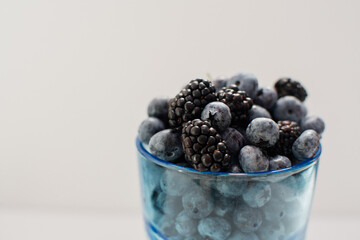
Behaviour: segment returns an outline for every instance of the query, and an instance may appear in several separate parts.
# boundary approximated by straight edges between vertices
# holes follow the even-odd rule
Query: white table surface
[[[72,240],[132,240],[146,240],[141,214],[90,213],[86,212],[66,212],[56,211],[8,209],[0,208],[0,240]],[[329,240],[333,239],[356,240],[360,240],[360,217],[332,216],[312,216],[307,235],[307,240]]]

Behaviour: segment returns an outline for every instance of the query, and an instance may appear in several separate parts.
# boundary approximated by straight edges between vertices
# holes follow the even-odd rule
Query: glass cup
[[[138,138],[136,141],[139,165],[145,224],[150,240],[199,240],[203,239],[230,240],[298,240],[305,239],[306,230],[310,214],[321,150],[321,146],[313,158],[304,161],[289,168],[258,173],[221,173],[201,172],[164,161],[152,155],[146,148]]]

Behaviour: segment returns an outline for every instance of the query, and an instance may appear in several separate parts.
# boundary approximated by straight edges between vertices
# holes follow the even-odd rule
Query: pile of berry
[[[138,135],[142,142],[149,145],[150,152],[161,159],[201,171],[222,172],[261,172],[289,167],[314,156],[319,147],[319,140],[325,126],[321,118],[314,116],[307,116],[307,110],[304,103],[308,93],[299,82],[289,78],[282,78],[276,82],[274,88],[268,87],[259,87],[257,78],[253,74],[241,73],[227,79],[220,78],[212,82],[201,79],[192,80],[174,98],[156,98],[151,101],[148,107],[148,118],[142,122],[139,128]]]

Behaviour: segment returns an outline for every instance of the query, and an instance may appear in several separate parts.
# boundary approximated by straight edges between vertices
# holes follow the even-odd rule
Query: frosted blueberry
[[[226,239],[230,236],[232,229],[230,223],[226,220],[222,218],[218,217],[209,217],[201,220],[200,221],[198,227],[198,231],[202,237],[206,239],[217,240],[222,240]]]
[[[253,120],[252,120],[248,126],[246,130],[246,138],[253,144],[260,147],[271,147],[275,145],[279,138],[279,128],[278,124],[271,119],[267,118],[257,118]]]
[[[233,221],[236,227],[242,231],[243,232],[247,233],[254,232],[259,229],[262,223],[263,219],[262,213],[259,209],[255,208],[248,207],[247,205],[242,204],[237,207],[234,212],[233,217]]]
[[[305,131],[297,138],[293,144],[292,149],[292,151],[294,155],[298,160],[302,161],[307,159],[313,157],[319,148],[320,142],[319,143],[320,139],[319,136],[316,131],[315,131],[311,129]]]
[[[297,182],[294,176],[290,176],[280,182],[274,183],[271,185],[272,195],[273,198],[281,199],[282,200],[288,202],[295,200],[297,196]]]
[[[236,199],[236,198],[229,197],[225,197],[219,194],[215,196],[214,212],[215,214],[220,217],[224,217],[227,213],[231,213],[236,205],[237,200]]]
[[[251,121],[256,118],[267,118],[271,119],[271,115],[270,114],[266,109],[258,105],[253,105],[253,106],[249,111],[249,121]]]
[[[264,206],[271,198],[271,189],[269,183],[265,182],[250,182],[244,191],[243,195],[243,199],[250,207],[257,208]]]
[[[291,161],[285,156],[277,155],[277,156],[270,158],[269,163],[269,170],[276,170],[284,168],[291,167]]]
[[[313,129],[314,130],[319,134],[320,134],[324,131],[325,127],[325,123],[324,122],[320,117],[314,116],[308,116],[301,120],[301,121],[300,125],[302,130],[304,131],[309,129]]]
[[[149,144],[149,148],[151,153],[156,156],[163,160],[168,161],[173,161],[177,159],[182,155],[183,155],[183,150],[181,140],[181,138],[178,133],[171,129],[166,129],[157,133],[153,136],[151,138]]]
[[[274,105],[278,98],[277,92],[273,88],[269,87],[263,87],[259,89],[258,90],[256,96],[254,99],[254,103],[263,107],[266,109],[270,110]]]
[[[228,79],[229,78],[223,77],[225,76],[220,76],[213,81],[213,86],[215,87],[216,91],[217,92],[224,87],[226,87]]]
[[[253,99],[254,99],[257,93],[258,87],[258,81],[257,77],[253,74],[252,73],[248,73],[242,72],[243,73],[238,73],[238,74],[230,78],[228,82],[227,81],[227,86],[229,86],[235,84],[239,89],[240,90],[244,91]]]
[[[270,240],[268,239],[275,240],[284,240],[286,235],[285,229],[284,225],[280,222],[276,222],[264,221],[261,227],[256,233],[260,240]]]
[[[245,140],[244,136],[238,131],[236,129],[228,127],[225,131],[224,130],[221,134],[222,139],[225,141],[228,148],[228,149],[232,155],[232,156],[240,154],[239,153],[240,149],[244,146]]]
[[[155,197],[154,207],[160,211],[162,213],[168,216],[174,216],[178,214],[181,210],[182,209],[181,202],[181,198],[169,195],[161,191]]]
[[[275,198],[271,198],[269,202],[262,207],[262,210],[264,214],[264,219],[265,219],[269,221],[279,222],[282,218],[283,219],[286,213],[285,209],[285,205],[283,201],[279,199]]]
[[[183,211],[177,215],[175,222],[175,225],[176,229],[180,235],[185,236],[190,236],[196,233],[197,231],[197,221],[191,218]]]
[[[240,165],[244,172],[248,173],[253,172],[260,172],[267,171],[269,166],[269,161],[258,147],[247,145],[240,150],[239,159]]]
[[[160,186],[163,191],[167,194],[173,196],[181,196],[188,190],[190,186],[194,184],[190,179],[188,179],[186,175],[173,171],[166,171],[163,175],[160,181]]]
[[[253,232],[251,233],[244,233],[239,230],[235,230],[227,240],[259,240],[258,236],[254,233]]]
[[[170,99],[171,98],[165,97],[157,97],[153,99],[152,99],[148,106],[147,111],[149,117],[154,117],[158,118],[167,123],[168,119],[168,103]]]
[[[138,134],[139,138],[143,143],[148,144],[152,136],[158,132],[163,130],[165,129],[165,125],[164,124],[160,119],[154,117],[150,117],[146,119],[140,124],[138,131]]]
[[[213,102],[208,104],[207,104],[202,112],[201,117],[202,120],[207,120],[211,123],[213,127],[217,129],[221,132],[228,128],[230,126],[231,120],[231,115],[230,108],[225,104],[221,102]]]
[[[298,200],[293,200],[295,201],[287,202],[285,205],[286,211],[285,213],[287,217],[292,218],[299,218],[303,214],[304,210],[302,206],[300,201]]]
[[[215,187],[218,191],[218,192],[224,196],[229,197],[237,197],[242,195],[247,185],[247,181],[246,181],[234,178],[235,179],[224,180],[226,179],[220,179],[216,182]]]
[[[188,236],[183,239],[186,240],[207,240],[205,239],[199,235],[197,233],[196,235]]]
[[[167,236],[172,236],[177,234],[177,232],[175,228],[175,221],[173,217],[162,216],[154,221],[154,224],[157,229],[162,233]]]
[[[229,172],[234,173],[242,173],[243,171],[240,166],[239,163],[233,163],[230,168],[229,171]]]
[[[273,116],[276,121],[283,120],[288,120],[293,121],[300,122],[300,120],[306,116],[307,112],[307,110],[305,106],[300,100],[293,96],[284,96],[276,101],[276,102],[273,109]]]
[[[183,196],[182,201],[183,208],[187,215],[194,219],[201,219],[206,217],[210,215],[214,208],[213,200],[210,195],[210,194],[206,192],[199,189],[199,190],[190,191]]]

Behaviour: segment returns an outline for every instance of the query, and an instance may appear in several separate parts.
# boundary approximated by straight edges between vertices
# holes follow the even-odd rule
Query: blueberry
[[[264,219],[268,220],[269,221],[279,222],[282,218],[283,219],[286,213],[285,205],[283,201],[280,199],[275,198],[271,198],[269,202],[262,207],[262,210],[264,214]]]
[[[244,172],[246,173],[267,171],[269,166],[269,161],[258,147],[247,145],[241,149],[239,156],[239,159],[240,165]]]
[[[300,125],[302,130],[304,131],[309,129],[313,129],[314,130],[319,134],[320,134],[324,131],[325,127],[325,123],[324,122],[320,117],[314,116],[308,116],[301,120],[301,121]]]
[[[259,89],[258,90],[256,96],[254,99],[254,103],[263,107],[266,109],[270,110],[274,105],[278,98],[277,92],[273,88],[269,87],[263,87]]]
[[[138,131],[138,134],[139,138],[143,143],[148,144],[152,136],[158,132],[163,130],[165,129],[165,125],[164,124],[160,119],[152,117],[150,117],[146,119],[140,124]]]
[[[222,240],[226,239],[230,236],[232,229],[231,224],[230,226],[229,222],[222,218],[218,217],[210,217],[200,220],[198,227],[198,231],[202,237],[206,239],[213,240]]]
[[[173,196],[182,196],[188,189],[194,183],[189,179],[187,175],[183,174],[173,171],[168,171],[163,174],[163,175],[160,181],[160,186],[163,191],[167,194]]]
[[[277,156],[270,158],[269,163],[269,170],[276,170],[285,168],[290,167],[291,167],[291,161],[285,156],[277,155]]]
[[[300,230],[301,231],[303,231],[306,226],[307,221],[307,217],[305,217],[306,213],[305,215],[301,217],[293,218],[287,216],[286,215],[282,221],[283,224],[285,228],[286,235],[301,234]],[[306,237],[302,236],[302,238],[297,238],[299,239],[303,239]]]
[[[168,103],[170,99],[171,98],[163,97],[159,97],[152,99],[148,106],[147,111],[149,117],[155,117],[160,119],[165,122],[169,121],[168,120]]]
[[[235,230],[227,240],[259,240],[258,236],[254,233],[244,233],[239,230]]]
[[[220,90],[224,87],[226,87],[228,79],[227,78],[223,76],[220,76],[213,81],[213,85],[218,93],[219,89]]]
[[[228,82],[227,81],[227,86],[234,84],[237,86],[238,86],[239,90],[245,91],[253,100],[256,96],[258,88],[258,80],[255,75],[251,73],[247,73],[243,72],[244,73],[240,73],[230,78]]]
[[[276,101],[276,102],[273,109],[273,116],[276,121],[283,120],[288,120],[293,121],[300,122],[300,120],[306,116],[307,112],[307,110],[304,104],[294,96],[284,96]]]
[[[247,233],[254,232],[259,229],[262,223],[263,219],[263,217],[261,211],[257,208],[251,208],[244,204],[240,204],[235,210],[233,215],[233,219],[235,226],[243,232]]]
[[[213,200],[210,195],[210,194],[200,189],[198,190],[194,190],[186,193],[182,198],[182,202],[184,210],[188,216],[195,219],[199,219],[204,218],[210,215],[214,208]]]
[[[269,184],[270,183],[262,182],[250,182],[245,190],[243,194],[243,199],[250,207],[257,208],[264,206],[270,200],[271,196],[271,188]]]
[[[290,176],[285,179],[279,182],[275,183],[274,182],[271,186],[272,192],[272,197],[275,198],[280,199],[284,201],[289,202],[295,200],[297,196],[297,182],[294,176]]]
[[[182,156],[183,152],[182,144],[181,142],[181,138],[178,133],[171,129],[166,129],[157,133],[150,139],[149,146],[150,152],[161,159],[167,161],[173,161],[177,159]]]
[[[239,163],[233,163],[230,168],[229,171],[229,172],[234,173],[243,173],[243,171],[240,166]]]
[[[166,239],[168,240],[184,240],[184,238],[180,235],[174,235],[176,236],[171,236]]]
[[[267,118],[257,118],[253,120],[252,120],[248,126],[246,130],[246,138],[253,144],[260,147],[271,147],[275,145],[279,138],[279,128],[278,124],[271,119]]]
[[[168,216],[174,216],[178,214],[182,209],[181,200],[181,198],[169,195],[168,195],[162,191],[157,194],[155,201],[155,207],[164,214]]]
[[[268,239],[275,240],[284,240],[286,236],[285,228],[283,224],[280,222],[276,222],[264,221],[260,229],[256,232],[260,240],[270,240]]]
[[[229,197],[225,197],[219,194],[215,196],[214,212],[217,216],[222,217],[223,217],[227,214],[232,212],[236,205],[237,200],[236,199],[236,198]]]
[[[176,229],[180,235],[185,236],[190,236],[196,233],[197,231],[197,221],[191,218],[183,211],[177,215],[175,222],[175,225]]]
[[[199,235],[197,233],[196,235],[188,236],[183,239],[186,240],[207,240],[205,239]]]
[[[249,121],[251,121],[256,118],[267,118],[271,119],[271,115],[270,114],[266,109],[258,105],[253,105],[253,106],[249,111]]]
[[[224,141],[225,141],[228,148],[228,149],[232,155],[238,155],[241,148],[244,146],[245,140],[244,136],[238,131],[236,129],[232,128],[227,128],[226,130],[221,133],[221,136]]]
[[[175,226],[175,220],[171,217],[162,216],[154,221],[154,224],[155,226],[158,230],[159,231],[166,236],[172,236],[177,234],[177,232]]]
[[[292,151],[294,155],[297,159],[301,161],[305,160],[314,156],[317,151],[319,147],[319,140],[320,140],[319,136],[316,131],[310,129],[305,131],[297,138],[293,144],[292,149]]]
[[[304,210],[299,200],[293,200],[295,201],[288,202],[285,204],[286,212],[286,216],[290,218],[300,218],[303,213],[304,215]]]
[[[217,189],[219,193],[226,197],[237,197],[242,195],[247,185],[247,182],[242,179],[241,180],[239,179],[233,178],[235,179],[231,179],[223,180],[225,179],[220,179],[216,182],[215,187]]]
[[[202,112],[201,117],[202,120],[207,120],[211,123],[213,127],[217,129],[221,132],[228,128],[230,126],[231,120],[231,115],[230,108],[225,104],[221,102],[212,102],[208,104],[207,104]]]

